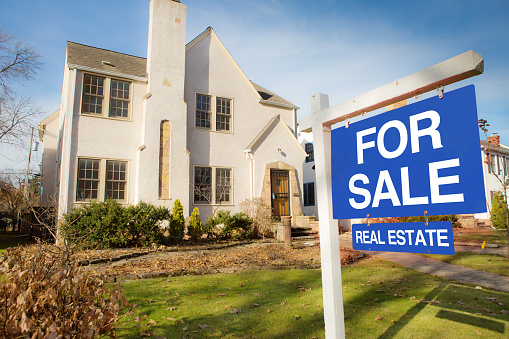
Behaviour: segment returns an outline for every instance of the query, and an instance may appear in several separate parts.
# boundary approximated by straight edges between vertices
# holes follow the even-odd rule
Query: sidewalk
[[[478,271],[473,269],[446,263],[409,253],[387,252],[374,252],[364,252],[384,259],[421,272],[438,276],[453,280],[471,284],[478,285],[492,289],[509,292],[509,277],[494,274],[486,272]],[[351,239],[345,238],[340,238],[340,245],[348,248],[352,248],[352,243]]]

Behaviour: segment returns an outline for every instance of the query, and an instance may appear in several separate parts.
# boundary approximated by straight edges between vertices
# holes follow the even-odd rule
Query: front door
[[[290,215],[290,208],[289,204],[290,200],[289,185],[289,171],[281,170],[271,170],[271,190],[272,214],[275,216],[286,216]]]

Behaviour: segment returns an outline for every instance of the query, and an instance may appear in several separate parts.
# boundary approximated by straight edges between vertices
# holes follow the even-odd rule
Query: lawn
[[[129,301],[137,304],[136,310],[142,316],[137,328],[135,322],[126,318],[121,321],[118,336],[124,338],[139,338],[140,334],[170,338],[324,338],[324,329],[320,270],[288,270],[274,271],[262,270],[258,271],[243,271],[238,273],[197,276],[186,276],[147,280],[137,280],[124,283],[125,291]],[[509,310],[509,294],[477,289],[471,286],[454,284],[448,280],[423,274],[379,259],[367,259],[342,268],[346,338],[428,338],[442,337],[469,338],[480,335],[492,338],[507,338],[509,334],[509,314],[502,314],[501,310]]]
[[[441,255],[419,254],[429,258],[448,263],[465,267],[471,268],[476,270],[488,272],[509,277],[509,259],[505,256],[495,254],[483,253],[457,252],[453,255]]]
[[[484,242],[492,244],[507,245],[508,243],[507,232],[499,231],[491,229],[475,229],[455,228],[453,232],[454,232],[454,239],[456,242],[477,243],[481,244]]]
[[[9,247],[13,247],[26,244],[29,241],[25,238],[16,238],[14,237],[15,235],[11,233],[7,233],[5,234],[0,234],[0,255],[4,254]]]

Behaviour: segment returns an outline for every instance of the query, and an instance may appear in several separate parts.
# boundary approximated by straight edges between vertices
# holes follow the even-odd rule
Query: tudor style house
[[[60,109],[41,123],[44,134],[43,181],[43,203],[57,202],[60,216],[74,206],[91,201],[116,200],[124,204],[135,204],[142,201],[171,208],[176,199],[181,200],[188,215],[196,206],[204,219],[216,208],[239,211],[239,204],[246,199],[260,197],[272,208],[274,215],[302,215],[302,167],[307,155],[296,139],[296,106],[249,80],[210,27],[190,42],[185,44],[186,22],[186,6],[176,1],[166,0],[151,0],[147,59],[71,42],[67,46]]]

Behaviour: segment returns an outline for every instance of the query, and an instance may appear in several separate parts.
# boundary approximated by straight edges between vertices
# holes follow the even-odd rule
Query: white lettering
[[[412,240],[411,236],[414,232],[414,230],[405,230],[405,233],[409,234],[408,235],[408,239],[410,247],[412,244]]]
[[[398,230],[396,234],[398,239],[397,241],[398,245],[403,245],[407,242],[406,241],[404,237],[405,232],[402,230]]]
[[[384,124],[381,128],[379,132],[377,137],[378,147],[379,152],[384,158],[388,159],[392,159],[397,157],[401,155],[404,151],[406,147],[408,141],[408,137],[406,128],[404,124],[400,121],[396,120],[392,120]],[[384,138],[386,131],[390,128],[395,128],[398,130],[400,137],[400,142],[396,150],[392,151],[388,151],[385,147]]]
[[[391,199],[393,206],[399,206],[401,205],[396,191],[389,173],[387,169],[380,172],[375,192],[372,207],[378,207],[380,200],[385,199]],[[384,186],[384,182],[387,187],[388,192],[382,193],[382,190]]]
[[[448,241],[447,240],[447,235],[443,236],[442,237],[441,233],[447,233],[447,230],[445,229],[438,229],[437,232],[438,246],[447,247],[449,247],[449,244],[447,243],[442,242],[442,240]]]
[[[426,243],[424,236],[421,230],[417,230],[417,233],[415,242],[415,246],[417,246],[420,242],[425,246],[427,246]]]
[[[378,243],[381,245],[385,244],[385,241],[382,241],[380,233],[380,231],[378,231]]]
[[[371,233],[371,237],[370,241],[373,245],[374,242],[374,244],[378,244],[378,241],[376,237],[376,234],[373,230]]]
[[[362,233],[363,232],[359,231],[354,232],[356,233],[356,243],[359,243],[359,239],[361,244],[362,242]]]
[[[364,149],[373,148],[375,147],[375,143],[374,141],[370,141],[366,143],[363,143],[363,137],[372,134],[376,133],[376,129],[377,128],[373,127],[368,129],[360,131],[356,133],[357,141],[357,152],[358,164],[360,164],[364,163],[363,152]]]
[[[390,245],[396,245],[396,242],[394,241],[395,235],[396,230],[389,230],[388,233],[388,240]]]
[[[351,193],[359,195],[364,196],[364,201],[360,203],[356,202],[354,198],[349,198],[349,202],[352,207],[356,209],[362,209],[366,208],[369,204],[371,200],[371,196],[370,192],[366,189],[355,186],[355,181],[359,180],[363,182],[361,183],[368,184],[370,179],[365,175],[360,173],[352,176],[349,182],[349,188]]]
[[[432,246],[434,245],[433,238],[433,233],[435,233],[438,231],[435,229],[426,229],[425,232],[428,233],[429,237],[430,245],[428,246]]]
[[[440,186],[442,185],[459,183],[459,177],[458,175],[439,177],[438,170],[446,168],[457,167],[459,166],[459,158],[458,158],[435,162],[429,164],[430,188],[431,199],[431,203],[443,203],[462,202],[464,201],[464,197],[462,193],[454,194],[450,194],[440,195]]]
[[[412,153],[416,153],[419,152],[419,138],[426,135],[431,137],[433,149],[439,148],[443,147],[441,143],[441,139],[439,131],[437,129],[440,123],[440,115],[435,111],[432,110],[410,116],[410,127],[411,143]],[[431,126],[427,128],[420,130],[418,128],[418,122],[424,119],[431,119]]]
[[[367,243],[370,244],[368,237],[369,237],[369,231],[365,230],[364,232],[363,230],[363,243]]]
[[[402,193],[403,205],[411,205],[428,204],[428,198],[427,196],[419,197],[410,197],[410,185],[409,180],[408,167],[405,167],[401,168],[401,175]]]

